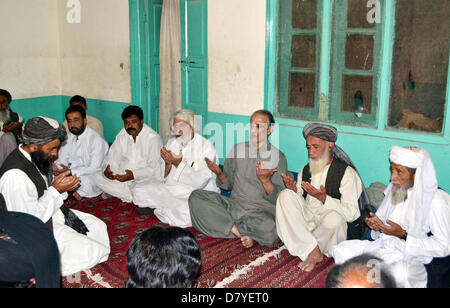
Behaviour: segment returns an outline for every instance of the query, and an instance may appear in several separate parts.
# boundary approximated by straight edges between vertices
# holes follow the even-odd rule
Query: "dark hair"
[[[85,106],[87,106],[87,103],[85,98],[79,95],[76,95],[74,96],[70,99],[69,104],[72,105],[73,103],[80,102]]]
[[[124,120],[127,118],[133,116],[131,115],[136,115],[142,122],[143,118],[143,112],[141,108],[137,106],[132,105],[127,107],[123,110],[121,117],[122,117],[122,120]]]
[[[65,114],[66,119],[68,115],[68,114],[74,112],[79,112],[82,118],[85,119],[86,117],[86,112],[83,107],[82,107],[78,105],[72,105],[66,109]]]
[[[152,227],[133,239],[133,240],[127,252],[127,269],[129,274],[129,278],[126,284],[126,288],[184,288],[190,285],[197,275],[201,262],[201,254],[199,244],[192,233],[184,229],[177,227]]]
[[[8,104],[10,104],[12,100],[12,96],[11,95],[8,91],[4,89],[0,89],[0,95],[4,96],[4,98],[5,96],[8,102]]]
[[[343,284],[348,276],[356,273],[367,276],[369,271],[373,269],[372,265],[374,261],[378,263],[377,270],[379,270],[379,281],[369,282],[368,284],[375,288],[396,288],[396,282],[391,274],[382,263],[383,263],[382,259],[370,254],[363,254],[347,260],[344,264],[334,266],[328,273],[326,279],[325,288],[339,288],[343,287]]]
[[[263,109],[255,111],[251,116],[251,120],[252,119],[254,115],[258,114],[265,115],[268,119],[270,125],[273,125],[275,122],[275,120],[273,115],[270,111]]]

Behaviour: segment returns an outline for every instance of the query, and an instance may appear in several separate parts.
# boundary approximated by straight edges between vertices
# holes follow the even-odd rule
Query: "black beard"
[[[85,130],[85,126],[84,125],[79,128],[72,127],[70,130],[71,133],[77,136],[81,135],[84,131]]]
[[[50,170],[51,162],[54,158],[52,156],[48,156],[40,150],[36,152],[31,153],[31,157],[33,162],[38,168],[40,172],[44,175],[48,175],[48,174]]]

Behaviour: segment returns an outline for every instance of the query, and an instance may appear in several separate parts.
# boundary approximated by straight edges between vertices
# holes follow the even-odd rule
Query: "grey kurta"
[[[194,227],[201,232],[209,236],[219,238],[231,238],[236,237],[231,232],[231,228],[236,225],[240,234],[244,236],[248,236],[263,246],[275,246],[279,240],[276,229],[275,220],[276,201],[278,195],[285,187],[280,172],[287,174],[287,161],[283,153],[273,146],[269,145],[269,149],[264,148],[257,152],[248,141],[234,146],[227,158],[224,165],[224,174],[228,180],[223,184],[217,182],[218,186],[225,190],[232,190],[230,199],[217,193],[199,190],[194,191],[189,198],[189,204],[192,222]],[[275,188],[270,196],[266,193],[263,186],[256,175],[256,165],[259,160],[264,161],[268,169],[279,169],[271,178]]]

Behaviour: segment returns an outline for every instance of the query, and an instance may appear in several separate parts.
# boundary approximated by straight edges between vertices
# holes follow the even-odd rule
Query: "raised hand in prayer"
[[[292,191],[297,192],[297,182],[295,181],[290,177],[283,173],[281,173],[282,178],[285,185],[287,189],[294,190]]]
[[[70,170],[68,170],[64,172],[55,177],[55,178],[51,186],[52,186],[60,193],[62,193],[72,191],[76,191],[80,184],[80,180],[78,177],[70,175]]]
[[[224,184],[227,180],[225,176],[219,166],[213,162],[207,157],[205,157],[205,161],[207,166],[212,172],[216,174],[217,177],[222,184]]]
[[[306,191],[309,195],[317,199],[323,203],[325,203],[326,199],[327,196],[325,187],[322,185],[321,184],[320,189],[316,189],[314,186],[307,182],[303,181],[301,185],[302,189]]]
[[[405,235],[406,231],[399,225],[389,220],[386,221],[389,226],[388,226],[384,224],[380,227],[380,231],[384,233],[385,234],[395,236],[399,238],[401,238]]]
[[[51,163],[52,167],[52,172],[54,176],[58,176],[60,174],[65,172],[69,170],[69,168],[63,164],[60,164],[61,169],[59,169],[57,165],[53,162]]]
[[[258,161],[256,165],[256,175],[263,185],[265,190],[268,195],[271,195],[273,191],[274,187],[273,182],[272,184],[271,178],[274,173],[278,172],[278,169],[268,169],[266,165],[263,161]]]
[[[176,168],[181,162],[183,157],[181,153],[178,155],[173,154],[170,150],[168,150],[164,147],[163,147],[160,152],[161,158],[165,161],[166,165],[174,165]]]
[[[116,179],[116,175],[111,171],[110,166],[111,165],[107,165],[106,170],[105,168],[104,174],[107,178],[111,180],[115,180]]]
[[[380,228],[384,225],[383,222],[373,213],[371,212],[369,213],[370,217],[365,218],[365,222],[369,228],[375,231],[379,231],[381,230]]]
[[[116,174],[115,179],[121,182],[126,182],[134,179],[134,175],[132,171],[130,170],[125,170],[125,174],[121,175],[117,175]]]

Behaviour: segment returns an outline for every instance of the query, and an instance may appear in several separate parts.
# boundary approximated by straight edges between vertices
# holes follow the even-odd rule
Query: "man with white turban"
[[[179,227],[188,227],[192,226],[188,202],[188,199],[192,191],[199,189],[215,192],[219,192],[216,182],[216,175],[208,167],[206,163],[205,158],[210,160],[217,164],[219,163],[217,152],[212,143],[198,133],[198,126],[195,114],[190,110],[185,109],[176,111],[173,115],[170,120],[171,129],[173,137],[169,139],[165,147],[160,150],[161,160],[161,170],[164,170],[163,183],[157,183],[150,181],[145,185],[140,185],[133,190],[133,203],[142,208],[155,208],[154,213],[162,222]]]
[[[297,256],[303,261],[300,265],[300,269],[308,272],[313,270],[316,264],[322,260],[324,254],[329,257],[332,247],[348,238],[362,238],[366,230],[364,223],[361,218],[361,212],[367,211],[368,203],[361,180],[352,162],[342,149],[335,145],[337,138],[337,131],[335,127],[318,123],[309,123],[303,130],[309,157],[309,163],[301,170],[298,183],[289,177],[282,174],[286,189],[279,194],[277,201],[276,215],[277,231],[280,238],[284,243],[291,255]]]
[[[372,253],[390,265],[391,271],[397,281],[398,286],[405,287],[427,287],[427,272],[424,264],[428,264],[435,258],[444,258],[450,255],[450,196],[438,187],[434,165],[428,152],[420,147],[404,147],[393,146],[390,151],[391,173],[391,182],[385,191],[385,197],[376,214],[370,213],[370,217],[366,219],[367,225],[372,229],[371,236],[374,241],[344,241],[333,249],[332,254],[337,264],[341,264],[352,257],[364,253]]]
[[[69,275],[92,267],[108,259],[110,248],[106,224],[99,219],[91,215],[67,208],[63,203],[67,196],[67,192],[75,190],[80,185],[80,178],[70,175],[69,169],[53,179],[51,167],[51,162],[58,158],[58,152],[67,135],[64,127],[55,120],[43,117],[37,117],[29,120],[25,126],[23,133],[23,143],[9,155],[0,169],[0,192],[3,196],[8,211],[22,212],[35,216],[44,222],[54,234],[60,254],[61,271],[63,276]]]

